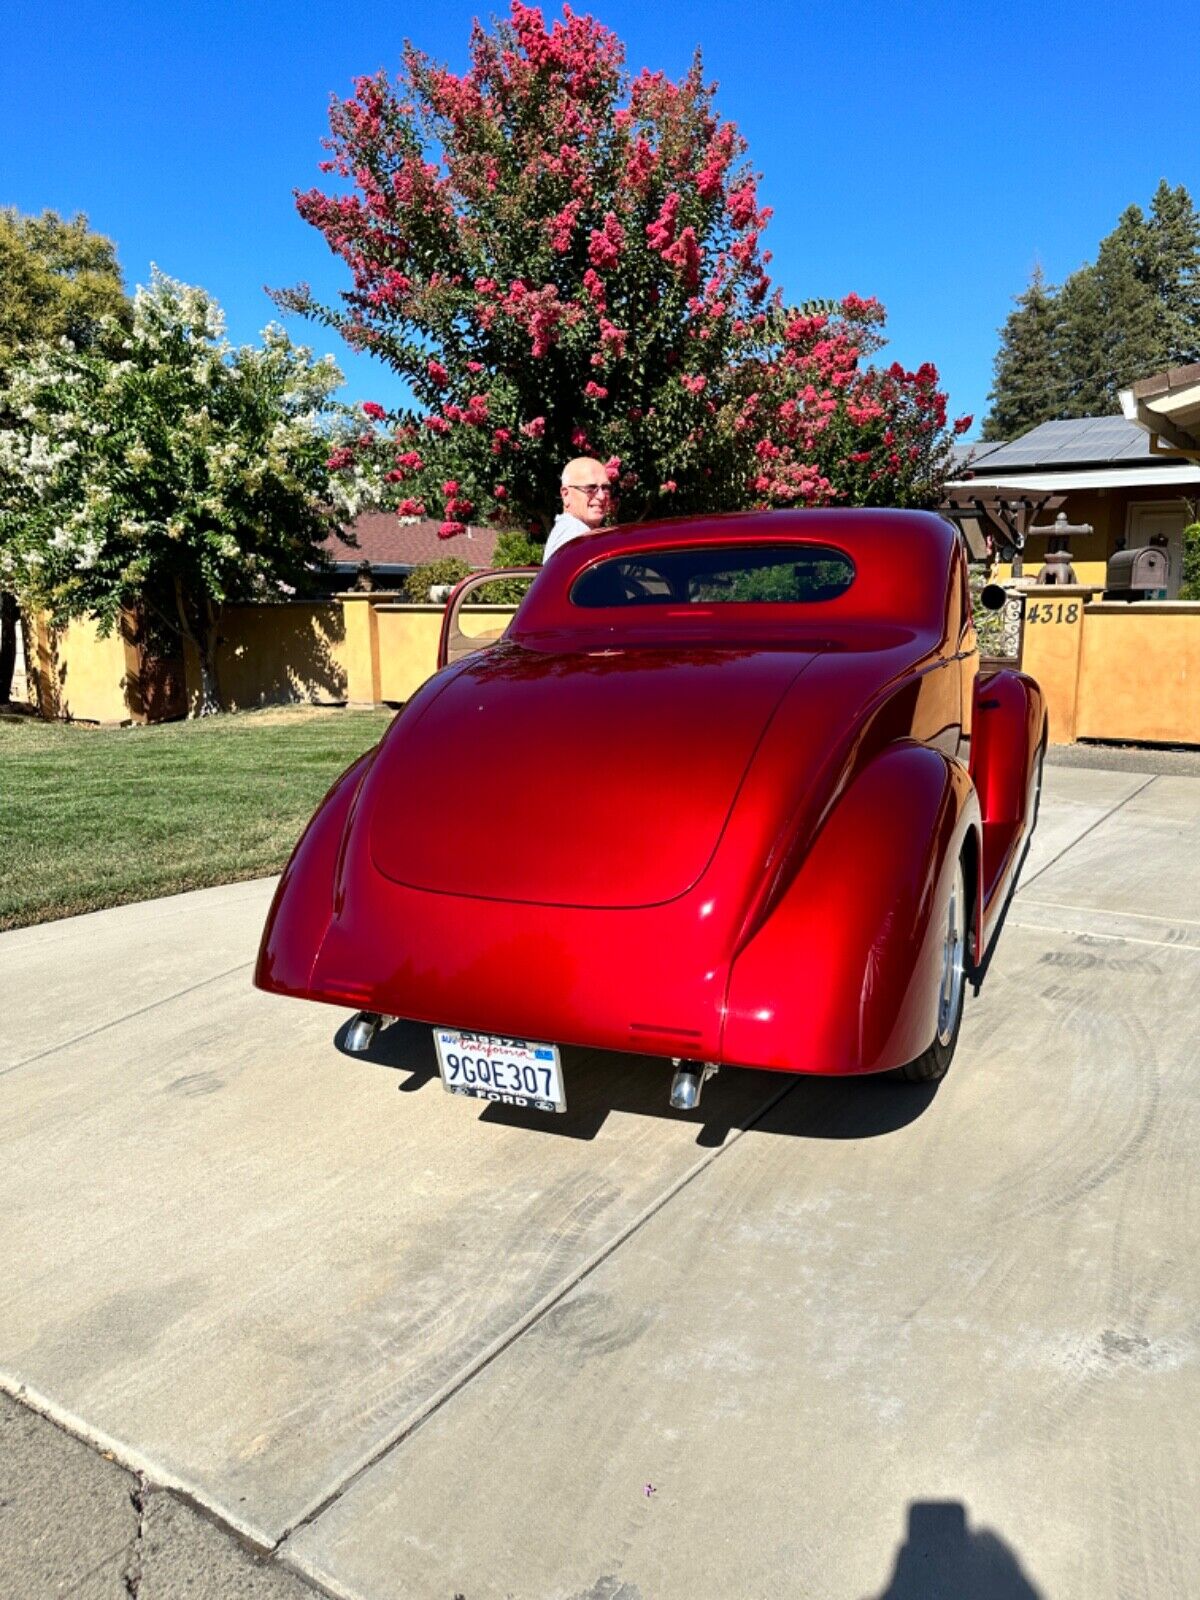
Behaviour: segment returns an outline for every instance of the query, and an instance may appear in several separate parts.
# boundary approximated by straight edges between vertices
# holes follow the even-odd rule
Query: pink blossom
[[[731,220],[735,228],[741,229],[745,227],[754,219],[757,208],[756,190],[753,181],[749,180],[728,194],[728,209]]]
[[[546,426],[546,418],[539,416],[522,425],[521,432],[530,438],[537,439],[544,435]]]
[[[362,403],[361,409],[367,417],[377,421],[381,421],[385,419],[387,414],[383,406],[375,402],[368,401]]]
[[[326,466],[329,471],[341,471],[351,466],[355,459],[355,453],[351,447],[343,446],[333,451],[326,461]]]
[[[606,270],[616,265],[625,242],[625,231],[613,211],[608,211],[601,229],[592,231],[589,237],[588,254],[592,266],[600,270]]]
[[[678,270],[687,286],[694,288],[698,282],[699,276],[700,251],[694,228],[689,226],[684,229],[675,243],[662,252],[663,260]]]
[[[502,501],[506,498],[508,492],[506,487],[503,483],[494,484],[493,493],[495,498]]]
[[[584,393],[588,398],[601,399],[607,399],[609,390],[593,381],[589,381],[585,386]]]
[[[396,463],[398,467],[409,473],[421,470],[423,466],[423,459],[417,451],[408,451],[396,457]]]
[[[440,361],[430,358],[426,365],[429,378],[439,387],[446,387],[450,380],[450,375],[447,369]]]
[[[628,333],[602,317],[600,321],[600,343],[605,356],[612,359],[620,359],[625,356]]]
[[[586,450],[591,448],[589,437],[585,429],[581,426],[577,426],[573,431],[571,435],[571,442],[575,447]]]
[[[551,246],[556,253],[565,254],[570,250],[574,233],[583,204],[582,200],[577,199],[570,202],[549,221],[548,228]]]
[[[397,515],[403,517],[424,517],[426,509],[424,503],[419,500],[411,498],[404,498],[397,508]]]
[[[660,485],[660,493],[669,494],[674,494],[677,490],[678,485],[676,481],[672,479],[668,479]]]
[[[621,458],[613,456],[605,464],[605,471],[610,481],[614,481],[619,477],[621,464]]]
[[[663,253],[675,238],[676,223],[681,202],[681,196],[676,192],[672,192],[664,200],[657,218],[645,228],[647,242],[652,250]]]
[[[701,394],[707,386],[707,378],[702,374],[695,375],[683,375],[680,380],[683,387],[692,394]]]
[[[439,526],[437,531],[439,537],[445,539],[463,534],[466,530],[465,524],[459,521],[451,520],[445,520]]]

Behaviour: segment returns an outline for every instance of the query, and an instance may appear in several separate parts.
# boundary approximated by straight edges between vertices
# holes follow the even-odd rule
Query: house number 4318
[[[1029,605],[1026,612],[1026,619],[1030,624],[1059,622],[1074,623],[1079,619],[1079,602],[1035,603]]]

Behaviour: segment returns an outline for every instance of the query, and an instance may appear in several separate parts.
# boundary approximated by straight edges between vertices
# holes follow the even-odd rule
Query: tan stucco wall
[[[436,669],[444,607],[440,605],[407,605],[386,604],[374,607],[378,638],[379,670],[379,699],[390,704],[407,700]],[[515,606],[466,607],[457,615],[460,631],[472,638],[502,633],[515,611]]]
[[[1200,744],[1200,602],[1166,602],[1129,605],[1113,601],[1088,607],[1082,639],[1076,733],[1079,738],[1125,739]]]
[[[94,622],[76,619],[60,629],[53,629],[43,616],[33,620],[31,633],[37,659],[29,664],[36,669],[40,715],[44,717],[115,723],[132,720],[126,688],[134,665],[130,658],[131,649],[120,627],[103,637]]]
[[[379,700],[395,703],[407,700],[436,669],[437,653],[444,607],[433,605],[385,605],[375,610],[379,644],[380,679]]]
[[[348,677],[345,655],[345,625],[342,606],[338,601],[259,605],[230,605],[223,609],[218,630],[222,638],[216,658],[218,680],[226,707],[231,710],[291,702],[336,703],[346,700]],[[188,659],[188,694],[195,696],[199,686],[194,659]]]
[[[1046,697],[1051,743],[1070,743],[1081,738],[1200,744],[1200,602],[1089,602],[1087,593],[1061,586],[1027,591],[1020,666],[1040,683]]]

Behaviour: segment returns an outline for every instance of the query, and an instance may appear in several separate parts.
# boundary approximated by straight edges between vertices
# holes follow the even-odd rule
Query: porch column
[[[381,704],[379,638],[375,601],[395,598],[392,594],[381,594],[374,592],[347,592],[340,596],[344,620],[344,657],[347,676],[347,704],[352,709],[375,708]]]

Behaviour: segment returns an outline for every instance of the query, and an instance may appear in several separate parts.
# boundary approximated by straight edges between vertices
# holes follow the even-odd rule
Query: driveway
[[[569,1115],[544,1119],[445,1095],[425,1030],[397,1024],[364,1059],[338,1051],[339,1011],[257,994],[249,975],[272,884],[244,883],[0,935],[0,1386],[156,1485],[179,1490],[288,1568],[340,1595],[655,1600],[794,1594],[823,1600],[1187,1596],[1200,1592],[1197,1492],[1197,1018],[1200,1014],[1200,781],[1189,776],[1049,767],[1042,822],[983,993],[969,1004],[953,1071],[939,1089],[722,1071],[691,1117],[667,1112],[668,1068],[648,1060],[566,1052]]]

